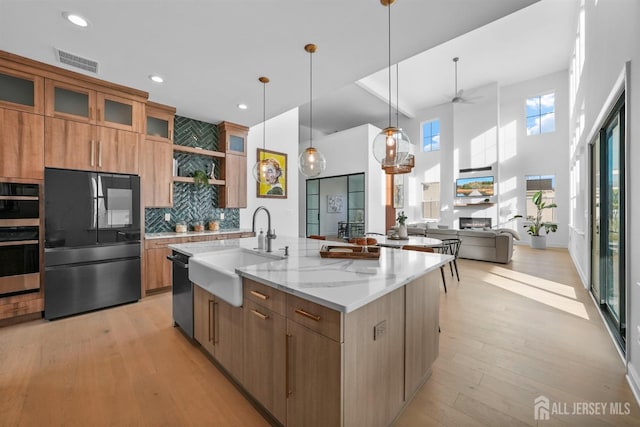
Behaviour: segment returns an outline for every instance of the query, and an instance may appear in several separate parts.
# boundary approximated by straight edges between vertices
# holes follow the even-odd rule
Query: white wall
[[[277,235],[290,236],[297,236],[298,210],[298,171],[297,167],[298,147],[298,110],[294,109],[266,121],[265,137],[265,149],[287,153],[287,199],[256,198],[256,183],[252,175],[252,169],[257,159],[257,148],[262,148],[263,126],[259,124],[250,128],[247,140],[247,209],[240,209],[240,228],[252,228],[252,214],[258,206],[265,206],[269,211],[271,215],[272,226],[275,230]],[[256,218],[256,231],[261,228],[267,231],[267,216],[261,211]],[[274,248],[279,248],[277,238],[273,243]]]
[[[505,223],[516,214],[525,214],[525,175],[554,175],[556,179],[556,221],[558,225],[558,231],[547,236],[547,245],[551,246],[568,247],[570,202],[569,191],[570,187],[569,160],[569,107],[568,73],[566,70],[509,86],[500,88],[500,127],[499,172],[500,177],[499,196],[500,222]],[[527,98],[545,94],[550,92],[555,92],[555,109],[556,113],[555,132],[526,136],[525,103]],[[522,227],[522,220],[518,220],[518,230],[523,241],[528,241],[529,237]]]
[[[385,232],[385,214],[385,187],[384,174],[379,165],[373,157],[371,150],[371,142],[380,130],[372,125],[363,125],[358,127],[335,133],[314,141],[313,145],[326,157],[327,167],[323,173],[316,178],[321,178],[358,173],[365,173],[366,210],[365,219],[365,231]],[[300,214],[298,232],[300,236],[306,236],[306,220],[305,216],[306,208],[305,200],[306,188],[306,179],[302,174],[298,174],[299,180],[299,210]],[[300,144],[299,151],[301,152],[308,147],[308,143]]]
[[[626,234],[627,244],[626,258],[627,264],[627,355],[629,380],[637,396],[640,391],[640,335],[638,331],[640,320],[640,265],[637,261],[640,257],[640,225],[637,220],[640,216],[640,168],[630,166],[640,164],[640,123],[633,119],[640,107],[640,92],[635,88],[640,81],[640,28],[637,24],[640,20],[640,2],[633,0],[586,0],[581,13],[583,25],[577,29],[579,47],[584,42],[584,50],[579,49],[575,56],[574,99],[570,106],[572,147],[569,167],[576,171],[573,177],[573,193],[577,195],[576,205],[572,210],[570,219],[574,225],[569,250],[584,281],[589,286],[590,232],[587,210],[590,198],[587,157],[591,129],[600,124],[597,120],[627,60],[632,62],[626,109],[627,121],[627,151],[626,155],[627,173],[627,230]]]
[[[525,213],[525,198],[524,175],[551,174],[556,175],[558,202],[559,207],[556,211],[559,232],[549,235],[548,245],[566,247],[568,239],[569,211],[568,195],[569,185],[568,160],[568,75],[563,71],[505,87],[500,87],[495,83],[468,90],[474,101],[470,104],[444,104],[417,112],[414,118],[404,122],[403,127],[415,145],[416,165],[408,180],[405,211],[411,222],[421,220],[421,182],[441,181],[441,217],[439,224],[457,227],[459,217],[490,217],[495,226],[517,228],[524,242],[528,241],[528,234],[515,222],[507,221],[517,213]],[[544,94],[550,91],[556,92],[556,131],[548,134],[526,137],[525,102],[528,97]],[[455,178],[494,175],[497,195],[489,199],[496,205],[472,207],[455,206],[463,200],[456,200],[454,193]],[[441,127],[441,147],[438,152],[421,153],[420,128],[421,123],[439,118]],[[460,173],[459,169],[483,167],[492,167],[490,171]]]

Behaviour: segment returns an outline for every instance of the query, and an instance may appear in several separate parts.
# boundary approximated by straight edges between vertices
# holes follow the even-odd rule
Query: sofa
[[[408,224],[407,229],[408,234],[413,235],[421,235],[442,240],[442,239],[457,238],[461,239],[461,244],[458,256],[461,258],[509,264],[513,255],[514,239],[519,239],[517,232],[511,229],[484,230],[466,229],[461,230],[444,228],[429,228],[424,224]]]

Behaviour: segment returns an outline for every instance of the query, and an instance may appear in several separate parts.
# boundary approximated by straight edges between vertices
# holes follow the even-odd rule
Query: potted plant
[[[532,196],[532,201],[536,207],[537,211],[535,216],[530,215],[526,217],[522,215],[515,215],[514,218],[524,218],[528,221],[523,226],[531,237],[531,247],[537,249],[546,249],[546,235],[550,232],[555,232],[557,229],[557,224],[552,222],[543,221],[542,217],[542,213],[544,209],[556,208],[558,206],[555,203],[547,204],[543,201],[543,191],[537,191]],[[539,234],[544,230],[545,234],[543,235]]]
[[[396,221],[397,219],[398,227],[398,237],[403,239],[408,237],[408,235],[406,225],[406,221],[407,217],[404,212],[405,211],[401,211],[397,216]]]
[[[195,184],[199,185],[204,186],[209,184],[209,177],[205,171],[201,170],[195,170],[192,175]]]

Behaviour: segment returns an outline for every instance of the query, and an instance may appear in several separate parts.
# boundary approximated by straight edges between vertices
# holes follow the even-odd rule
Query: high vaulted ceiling
[[[318,120],[326,132],[344,129],[353,123],[374,121],[365,107],[352,109],[349,99],[367,97],[353,83],[387,67],[387,9],[377,0],[114,0],[0,0],[0,49],[68,69],[56,61],[55,48],[97,61],[99,65],[96,77],[150,92],[150,100],[175,106],[180,115],[215,123],[226,120],[250,126],[262,121],[262,87],[257,78],[263,75],[272,79],[267,88],[267,118],[272,117],[309,101],[309,54],[302,49],[306,43],[316,43],[319,49],[313,57],[313,93],[319,104],[324,98],[347,108],[337,111],[333,106],[330,113],[353,118],[342,124],[331,124],[331,115],[323,119],[320,104]],[[500,69],[513,58],[510,71],[521,74],[532,67],[513,57],[513,52],[529,49],[545,36],[545,29],[550,23],[557,24],[555,16],[537,15],[535,25],[522,28],[519,20],[511,22],[509,31],[521,32],[528,42],[520,46],[511,35],[485,33],[481,39],[463,43],[459,36],[498,20],[536,2],[532,0],[397,0],[392,7],[392,62],[401,61],[433,48],[425,59],[412,59],[417,65],[415,76],[401,64],[401,82],[417,94],[429,94],[433,99],[453,93],[451,55],[461,56],[460,75],[462,88],[499,78],[477,71],[491,61]],[[63,12],[78,12],[90,21],[88,28],[75,27],[63,18]],[[419,87],[410,81],[417,77],[418,81],[432,81],[438,88]],[[147,77],[155,72],[166,78],[163,84],[152,83]],[[421,103],[407,96],[407,110],[421,109]],[[543,0],[541,4],[566,2],[575,5],[575,0]],[[375,74],[369,82],[373,88],[381,77]],[[243,111],[236,108],[238,103],[246,103],[250,108]],[[574,31],[574,23],[565,23],[568,31]]]

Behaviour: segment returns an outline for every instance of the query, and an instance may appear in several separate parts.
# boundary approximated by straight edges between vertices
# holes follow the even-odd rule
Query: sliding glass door
[[[597,140],[592,146],[592,290],[623,349],[626,329],[626,312],[625,308],[626,294],[625,271],[625,197],[624,166],[625,162],[624,117],[625,110],[623,94],[601,129]]]

